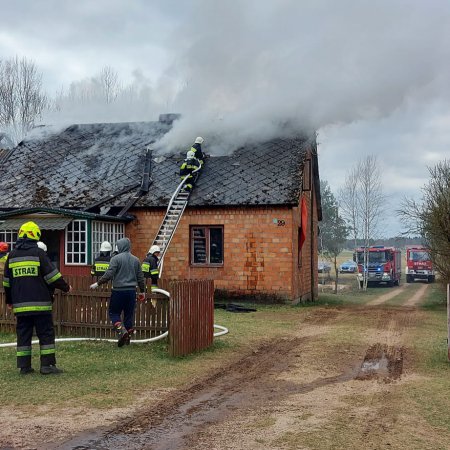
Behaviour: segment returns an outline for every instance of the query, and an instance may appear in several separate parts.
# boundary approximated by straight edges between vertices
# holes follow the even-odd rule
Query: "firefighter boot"
[[[41,366],[40,371],[41,374],[43,375],[58,374],[63,373],[63,370],[58,368],[54,365],[51,365],[47,366]]]
[[[21,368],[19,373],[21,374],[19,375],[24,375],[29,374],[34,372],[34,369],[31,367],[24,367],[22,368]]]
[[[126,342],[128,338],[128,333],[126,329],[123,325],[122,322],[115,322],[114,327],[118,336],[118,347],[122,347]]]

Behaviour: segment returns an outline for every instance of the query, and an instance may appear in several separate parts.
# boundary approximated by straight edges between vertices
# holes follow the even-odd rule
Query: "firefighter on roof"
[[[203,166],[205,156],[203,152],[202,151],[201,145],[203,144],[204,140],[202,137],[197,137],[194,142],[190,150],[194,152],[194,157],[198,159],[201,165],[202,164]]]
[[[18,239],[14,248],[9,254],[5,267],[3,283],[8,307],[12,309],[16,317],[17,349],[17,366],[23,375],[34,371],[31,365],[32,341],[33,329],[35,329],[40,345],[40,371],[42,375],[62,373],[56,366],[55,349],[55,335],[52,318],[52,301],[49,288],[57,288],[67,293],[71,290],[70,286],[66,283],[61,274],[53,265],[45,252],[36,245],[42,233],[36,223],[30,221],[23,224],[19,230]]]
[[[160,247],[157,245],[152,245],[150,248],[148,253],[142,264],[142,270],[144,274],[145,278],[151,278],[151,290],[158,287],[159,270],[158,266],[159,262]]]
[[[110,261],[112,256],[111,253],[112,249],[112,245],[107,241],[101,243],[99,255],[95,259],[91,269],[91,275],[99,278],[104,275],[104,274],[109,267]]]
[[[180,168],[180,173],[181,180],[187,179],[184,186],[184,190],[190,192],[194,187],[198,172],[193,176],[193,172],[200,168],[201,164],[197,158],[195,157],[195,153],[191,150],[187,152],[186,158],[182,164]]]

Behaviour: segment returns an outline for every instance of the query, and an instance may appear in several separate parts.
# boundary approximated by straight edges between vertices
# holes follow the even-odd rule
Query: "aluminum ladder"
[[[185,184],[188,178],[184,178],[178,186],[171,198],[164,218],[156,235],[151,245],[157,245],[160,247],[159,264],[159,277],[161,277],[163,267],[164,257],[168,249],[188,202],[191,193],[183,190]],[[193,171],[194,177],[198,176],[197,172],[201,169],[201,165],[197,170]]]

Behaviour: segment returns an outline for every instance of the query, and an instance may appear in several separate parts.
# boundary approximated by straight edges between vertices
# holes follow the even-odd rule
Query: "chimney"
[[[160,114],[159,117],[159,122],[162,123],[169,125],[172,125],[173,122],[181,118],[181,114],[171,113],[167,113],[165,114]]]

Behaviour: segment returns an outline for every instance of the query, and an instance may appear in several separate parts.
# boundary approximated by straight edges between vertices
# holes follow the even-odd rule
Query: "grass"
[[[176,388],[191,382],[227,361],[238,356],[242,349],[251,346],[264,339],[270,339],[287,333],[296,326],[295,314],[302,313],[290,306],[253,305],[258,312],[235,314],[220,310],[215,310],[215,323],[229,328],[229,334],[216,338],[212,347],[205,351],[185,357],[173,358],[168,356],[165,341],[159,341],[149,344],[134,344],[119,349],[113,343],[88,341],[84,342],[69,342],[57,343],[57,362],[66,372],[56,377],[52,376],[45,377],[37,373],[25,376],[19,376],[16,367],[15,347],[0,348],[0,401],[3,406],[19,407],[29,405],[71,405],[107,408],[119,404],[128,404],[138,399],[143,391],[160,388]],[[15,334],[0,334],[0,342],[15,342]],[[39,368],[38,346],[33,346],[33,367]]]

